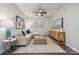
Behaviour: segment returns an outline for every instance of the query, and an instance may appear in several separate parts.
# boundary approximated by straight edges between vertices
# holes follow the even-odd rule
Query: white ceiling
[[[64,4],[60,3],[16,3],[16,5],[26,16],[31,17],[38,17],[40,16],[35,16],[35,14],[33,12],[34,10],[40,7],[45,8],[45,11],[47,11],[47,14],[44,14],[43,18],[44,17],[48,17],[53,15],[53,13],[54,15],[57,10],[58,12],[58,9],[62,7]]]

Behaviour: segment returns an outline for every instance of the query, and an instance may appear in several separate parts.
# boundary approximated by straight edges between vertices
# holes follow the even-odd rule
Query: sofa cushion
[[[31,39],[32,35],[33,34],[28,34],[24,37],[26,37],[26,39]]]

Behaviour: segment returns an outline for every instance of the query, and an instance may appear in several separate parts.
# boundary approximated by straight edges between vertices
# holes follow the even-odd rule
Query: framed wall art
[[[16,15],[16,23],[15,21],[16,25],[16,29],[24,29],[25,28],[25,24],[24,19],[19,16]]]
[[[54,26],[53,27],[58,29],[59,27],[59,29],[62,28],[63,28],[63,18],[58,18],[60,19],[55,20],[53,24]]]

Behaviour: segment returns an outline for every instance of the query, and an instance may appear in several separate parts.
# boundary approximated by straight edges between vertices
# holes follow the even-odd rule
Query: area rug
[[[23,53],[66,53],[66,51],[64,50],[52,40],[48,37],[46,37],[47,41],[47,44],[45,44],[41,45],[43,44],[36,45],[38,44],[34,45],[33,42],[34,39],[32,39],[30,43],[25,47],[20,47],[13,51],[12,54]]]

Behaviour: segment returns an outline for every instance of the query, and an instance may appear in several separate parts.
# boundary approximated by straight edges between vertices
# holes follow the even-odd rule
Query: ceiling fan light
[[[38,13],[39,16],[42,14]]]

